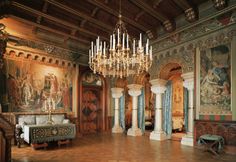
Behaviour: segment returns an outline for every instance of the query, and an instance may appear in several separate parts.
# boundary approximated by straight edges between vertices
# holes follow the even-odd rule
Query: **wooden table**
[[[222,136],[207,134],[203,134],[205,135],[200,136],[198,140],[198,144],[200,144],[204,145],[205,151],[209,151],[213,153],[215,155],[220,155],[218,154],[222,149],[223,151],[224,139]]]

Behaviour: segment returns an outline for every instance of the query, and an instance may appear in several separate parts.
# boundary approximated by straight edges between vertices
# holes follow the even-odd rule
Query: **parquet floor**
[[[180,142],[168,140],[163,142],[150,140],[148,136],[136,137],[130,137],[123,134],[113,134],[107,133],[105,134],[98,134],[88,135],[81,137],[77,137],[73,142],[71,146],[63,146],[60,148],[54,146],[50,147],[46,150],[42,149],[37,150],[33,150],[30,146],[26,145],[21,148],[17,148],[15,145],[12,149],[12,154],[13,162],[34,162],[38,161],[51,162],[58,162],[56,161],[65,162],[236,162],[236,156],[228,155],[224,154],[219,157],[215,157],[208,152],[204,152],[201,150],[191,147],[181,145]]]

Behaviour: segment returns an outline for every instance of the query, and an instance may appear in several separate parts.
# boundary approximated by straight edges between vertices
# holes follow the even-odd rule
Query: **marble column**
[[[193,133],[194,125],[193,127],[194,121],[194,108],[193,104],[194,100],[193,96],[194,90],[194,74],[193,72],[189,72],[189,73],[182,74],[183,80],[184,78],[183,86],[188,89],[188,119],[184,119],[187,120],[188,120],[188,125],[187,134],[183,137],[182,138],[181,143],[182,145],[193,146],[194,143],[193,138]]]
[[[123,93],[123,88],[111,88],[112,94],[112,96],[115,100],[114,117],[114,125],[112,129],[112,133],[122,133],[123,131],[123,130],[120,125],[119,120],[119,100],[122,95],[123,95],[122,91]]]
[[[155,116],[154,131],[151,132],[150,137],[151,140],[160,140],[158,141],[166,140],[167,138],[166,134],[163,130],[162,125],[163,125],[162,120],[162,105],[163,100],[162,97],[166,89],[166,85],[167,81],[162,79],[155,79],[150,81],[151,85],[152,83],[151,90],[154,94],[155,93],[156,98],[155,99]]]
[[[142,134],[142,132],[140,128],[138,128],[137,114],[138,112],[138,96],[141,95],[141,91],[142,85],[135,84],[132,84],[128,85],[129,90],[128,93],[131,97],[132,95],[132,126],[128,131],[127,135],[132,136],[141,136]]]

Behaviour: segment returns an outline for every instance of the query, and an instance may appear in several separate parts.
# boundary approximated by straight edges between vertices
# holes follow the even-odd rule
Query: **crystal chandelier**
[[[95,43],[91,41],[91,48],[89,51],[89,65],[93,72],[99,74],[103,75],[104,77],[109,76],[118,77],[122,78],[134,74],[139,74],[149,69],[152,63],[153,58],[152,57],[152,46],[149,45],[149,40],[147,39],[146,43],[144,48],[142,41],[142,33],[136,45],[136,39],[133,39],[133,44],[129,37],[129,35],[126,29],[125,25],[121,19],[121,12],[120,10],[119,19],[111,36],[110,34],[110,42],[109,46],[105,41],[103,43],[98,36]]]

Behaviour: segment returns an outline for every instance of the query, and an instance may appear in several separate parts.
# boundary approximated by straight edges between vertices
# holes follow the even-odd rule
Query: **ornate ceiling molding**
[[[218,30],[220,30],[227,27],[235,24],[236,22],[236,11],[232,12],[232,10],[236,9],[236,5],[234,5],[227,8],[226,7],[225,11],[217,11],[219,12],[212,15],[214,16],[210,15],[209,17],[199,21],[181,29],[180,29],[172,34],[168,34],[168,35],[162,38],[156,39],[158,40],[151,42],[154,47],[153,49],[154,53],[158,53],[165,50],[176,46],[186,42],[194,40],[200,37]],[[230,16],[226,17],[222,16],[223,15],[228,14],[229,12]]]
[[[70,61],[55,57],[43,55],[44,54],[29,51],[18,49],[14,47],[10,46],[8,46],[4,55],[5,60],[6,59],[21,60],[32,61],[36,63],[39,63],[47,65],[60,67],[63,68],[72,68],[76,67],[76,64],[74,62]]]
[[[11,47],[15,49],[19,49],[19,47],[27,47],[33,49],[31,50],[35,49],[41,51],[40,54],[44,56],[49,57],[57,58],[65,60],[72,62],[75,62],[82,65],[87,66],[87,63],[79,62],[81,61],[77,59],[82,56],[88,57],[87,56],[86,51],[82,51],[78,50],[79,51],[74,51],[62,48],[55,45],[50,44],[42,42],[35,40],[29,40],[20,38],[10,35],[9,34],[9,38],[7,47],[11,46]],[[31,53],[33,51],[26,51]]]
[[[227,4],[227,0],[212,0],[213,3],[215,8],[218,10],[221,10],[227,7],[228,3]]]

